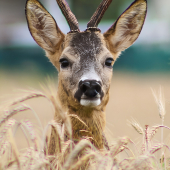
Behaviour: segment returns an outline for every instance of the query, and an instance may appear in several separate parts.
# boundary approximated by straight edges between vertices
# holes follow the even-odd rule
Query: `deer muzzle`
[[[81,105],[86,106],[96,106],[100,105],[102,96],[102,92],[101,83],[100,81],[92,80],[86,80],[82,81],[82,79],[79,83],[77,93],[76,91],[75,97],[80,103]]]

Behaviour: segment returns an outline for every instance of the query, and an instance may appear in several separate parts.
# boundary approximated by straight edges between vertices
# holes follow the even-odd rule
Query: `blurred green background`
[[[167,48],[162,48],[161,46],[157,45],[152,45],[148,46],[144,45],[137,45],[139,46],[132,47],[128,49],[119,57],[114,66],[114,70],[121,71],[121,72],[126,71],[138,73],[163,73],[165,72],[170,73],[170,50],[167,46]],[[46,75],[49,74],[55,74],[56,70],[54,66],[50,63],[45,55],[44,51],[38,47],[5,47],[0,49],[0,68],[5,71],[9,71],[12,73],[21,71],[24,72],[29,72],[30,74],[36,72],[40,74]]]
[[[43,51],[33,40],[28,30],[26,22],[24,9],[26,0],[7,0],[5,1],[1,1],[0,10],[0,14],[1,18],[0,23],[0,70],[6,72],[10,71],[11,73],[18,72],[27,72],[36,74],[36,73],[45,75],[50,74],[55,74],[56,70],[55,69],[45,56]],[[148,73],[165,72],[170,73],[170,17],[168,17],[170,13],[167,6],[170,6],[170,0],[164,0],[160,1],[158,0],[148,1],[148,12],[145,24],[141,33],[136,43],[122,54],[115,64],[114,70],[126,71],[138,73]],[[86,25],[92,15],[100,3],[100,0],[67,0],[73,12],[76,16],[79,22],[81,30],[86,30]],[[131,0],[114,0],[105,14],[99,26],[104,33],[111,25],[119,16],[133,1]],[[62,31],[66,34],[69,30],[69,29],[67,24],[59,9],[55,0],[42,0],[41,2],[54,17]],[[162,3],[164,6],[161,7]]]

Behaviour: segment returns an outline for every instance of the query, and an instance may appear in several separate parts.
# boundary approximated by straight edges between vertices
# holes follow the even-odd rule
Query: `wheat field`
[[[168,128],[163,131],[163,137],[162,135],[162,131],[157,129],[158,125],[162,125],[162,122],[160,118],[160,109],[158,101],[156,103],[156,97],[160,98],[159,97],[160,88],[162,92],[162,98],[165,102],[165,116],[163,126],[170,127],[170,80],[168,74],[135,74],[115,72],[114,74],[110,91],[110,99],[106,111],[106,128],[105,133],[110,145],[116,146],[114,144],[116,140],[121,140],[117,143],[121,143],[122,148],[129,139],[135,143],[137,147],[142,145],[143,136],[138,133],[144,134],[148,125],[151,127],[157,125],[154,136],[153,143],[160,143],[152,152],[156,152],[156,148],[158,151],[162,147],[161,142],[163,142],[170,147],[170,132]],[[0,104],[1,102],[0,108],[9,102],[21,96],[25,95],[28,91],[33,90],[41,90],[41,85],[46,83],[45,79],[38,75],[33,77],[29,75],[12,75],[1,73],[0,76]],[[35,130],[38,135],[37,138],[41,135],[41,129],[45,128],[46,126],[53,118],[54,111],[50,103],[47,99],[42,97],[43,98],[34,98],[30,100],[26,101],[24,106],[29,106],[38,116],[40,120],[40,124],[36,119],[34,114],[30,113],[30,109],[25,111],[17,114],[12,117],[18,121],[28,120],[32,123]],[[18,129],[16,133],[14,138],[17,150],[22,151],[26,148],[28,148],[28,140],[31,139],[26,139],[21,129]],[[126,152],[120,156],[126,158]],[[160,153],[157,153],[157,156],[161,158]],[[161,169],[166,169],[163,165]],[[122,140],[126,142],[122,144]],[[156,167],[155,164],[151,166]],[[169,155],[168,151],[165,152]]]

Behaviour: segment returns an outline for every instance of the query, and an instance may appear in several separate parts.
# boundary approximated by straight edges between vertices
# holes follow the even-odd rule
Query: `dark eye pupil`
[[[63,68],[65,68],[69,66],[69,61],[66,59],[61,59],[60,61],[62,69]]]
[[[113,65],[112,64],[113,59],[111,57],[110,59],[106,59],[105,64],[105,65],[109,67]]]

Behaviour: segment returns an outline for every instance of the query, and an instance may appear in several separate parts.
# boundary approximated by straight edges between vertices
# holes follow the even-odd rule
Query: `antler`
[[[79,31],[78,21],[77,20],[75,16],[71,11],[70,8],[65,0],[56,0],[60,8],[68,23],[71,31],[69,32],[74,32]]]
[[[109,6],[111,4],[112,0],[103,0],[93,15],[87,25],[88,30],[90,28],[97,28],[97,27],[103,16],[105,12]]]

